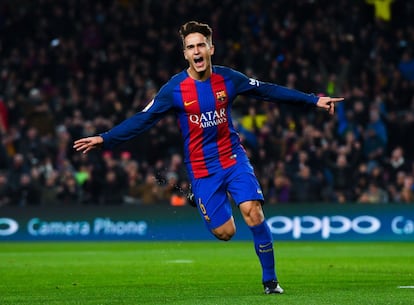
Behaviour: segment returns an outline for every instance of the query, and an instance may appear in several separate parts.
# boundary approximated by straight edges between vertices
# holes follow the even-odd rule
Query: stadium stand
[[[301,202],[360,203],[375,203],[414,202],[414,143],[411,133],[414,127],[414,4],[409,1],[395,0],[389,5],[389,12],[377,12],[371,1],[282,0],[278,1],[216,0],[181,1],[163,0],[157,1],[105,0],[101,1],[5,0],[0,3],[0,138],[0,206],[55,205],[171,204],[170,196],[174,196],[174,202],[182,204],[179,197],[188,191],[188,183],[180,155],[182,151],[180,135],[174,117],[168,116],[141,137],[123,145],[111,152],[101,151],[83,155],[73,151],[72,144],[75,139],[104,131],[144,107],[156,92],[172,75],[185,68],[178,32],[181,23],[194,19],[208,23],[213,27],[216,50],[213,64],[228,65],[258,79],[322,95],[343,96],[347,100],[340,104],[334,118],[328,120],[325,113],[285,104],[248,102],[241,97],[233,107],[242,140],[260,177],[269,204],[292,204]],[[143,186],[150,185],[147,190],[153,194],[143,194]]]

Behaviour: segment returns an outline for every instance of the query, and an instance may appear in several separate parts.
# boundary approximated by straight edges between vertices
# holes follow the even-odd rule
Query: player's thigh
[[[244,202],[249,201],[256,201],[263,202],[264,200],[263,193],[261,187],[257,178],[254,173],[253,168],[248,161],[235,166],[231,173],[227,178],[228,183],[227,185],[227,189],[234,201],[237,206]]]
[[[211,231],[220,227],[229,221],[232,216],[232,211],[231,206],[223,180],[218,174],[204,178],[198,179],[192,182],[192,188],[197,206],[200,213],[207,227]]]

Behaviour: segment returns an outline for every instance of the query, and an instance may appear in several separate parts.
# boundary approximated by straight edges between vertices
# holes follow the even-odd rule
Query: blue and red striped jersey
[[[303,103],[316,104],[318,98],[312,94],[308,94],[271,83],[263,82],[250,78],[243,74],[230,68],[219,66],[213,66],[211,77],[204,81],[193,80],[185,70],[172,77],[159,91],[152,101],[142,110],[105,133],[101,134],[104,140],[104,148],[111,148],[125,141],[132,139],[158,122],[170,110],[174,111],[178,120],[184,143],[184,158],[190,177],[195,178],[202,178],[222,169],[235,165],[239,160],[248,158],[241,144],[239,136],[233,125],[231,114],[232,103],[238,95],[244,95],[267,101],[299,102]]]

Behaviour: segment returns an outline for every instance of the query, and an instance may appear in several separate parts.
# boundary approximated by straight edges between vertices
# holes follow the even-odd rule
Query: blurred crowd
[[[61,205],[87,204],[91,205],[158,204],[185,205],[189,185],[182,157],[182,143],[175,117],[169,114],[148,132],[112,151],[99,150],[83,155],[72,149],[73,140],[103,132],[142,109],[169,78],[186,67],[178,34],[179,25],[191,19],[212,25],[215,48],[214,64],[230,66],[252,77],[314,94],[345,97],[346,101],[339,104],[333,118],[325,112],[303,106],[260,101],[239,97],[234,105],[233,116],[243,142],[259,177],[268,204],[290,204],[302,202],[351,203],[414,203],[414,195],[414,92],[414,2],[401,0],[375,1],[283,0],[275,1],[219,0],[106,0],[98,1],[64,0],[3,0],[0,4],[0,206]]]

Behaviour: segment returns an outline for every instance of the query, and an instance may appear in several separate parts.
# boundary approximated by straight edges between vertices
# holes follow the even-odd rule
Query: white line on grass
[[[399,286],[396,288],[403,289],[414,289],[414,286]]]
[[[193,263],[193,260],[177,259],[179,260],[169,260],[165,262],[167,263],[183,264],[188,264]]]

